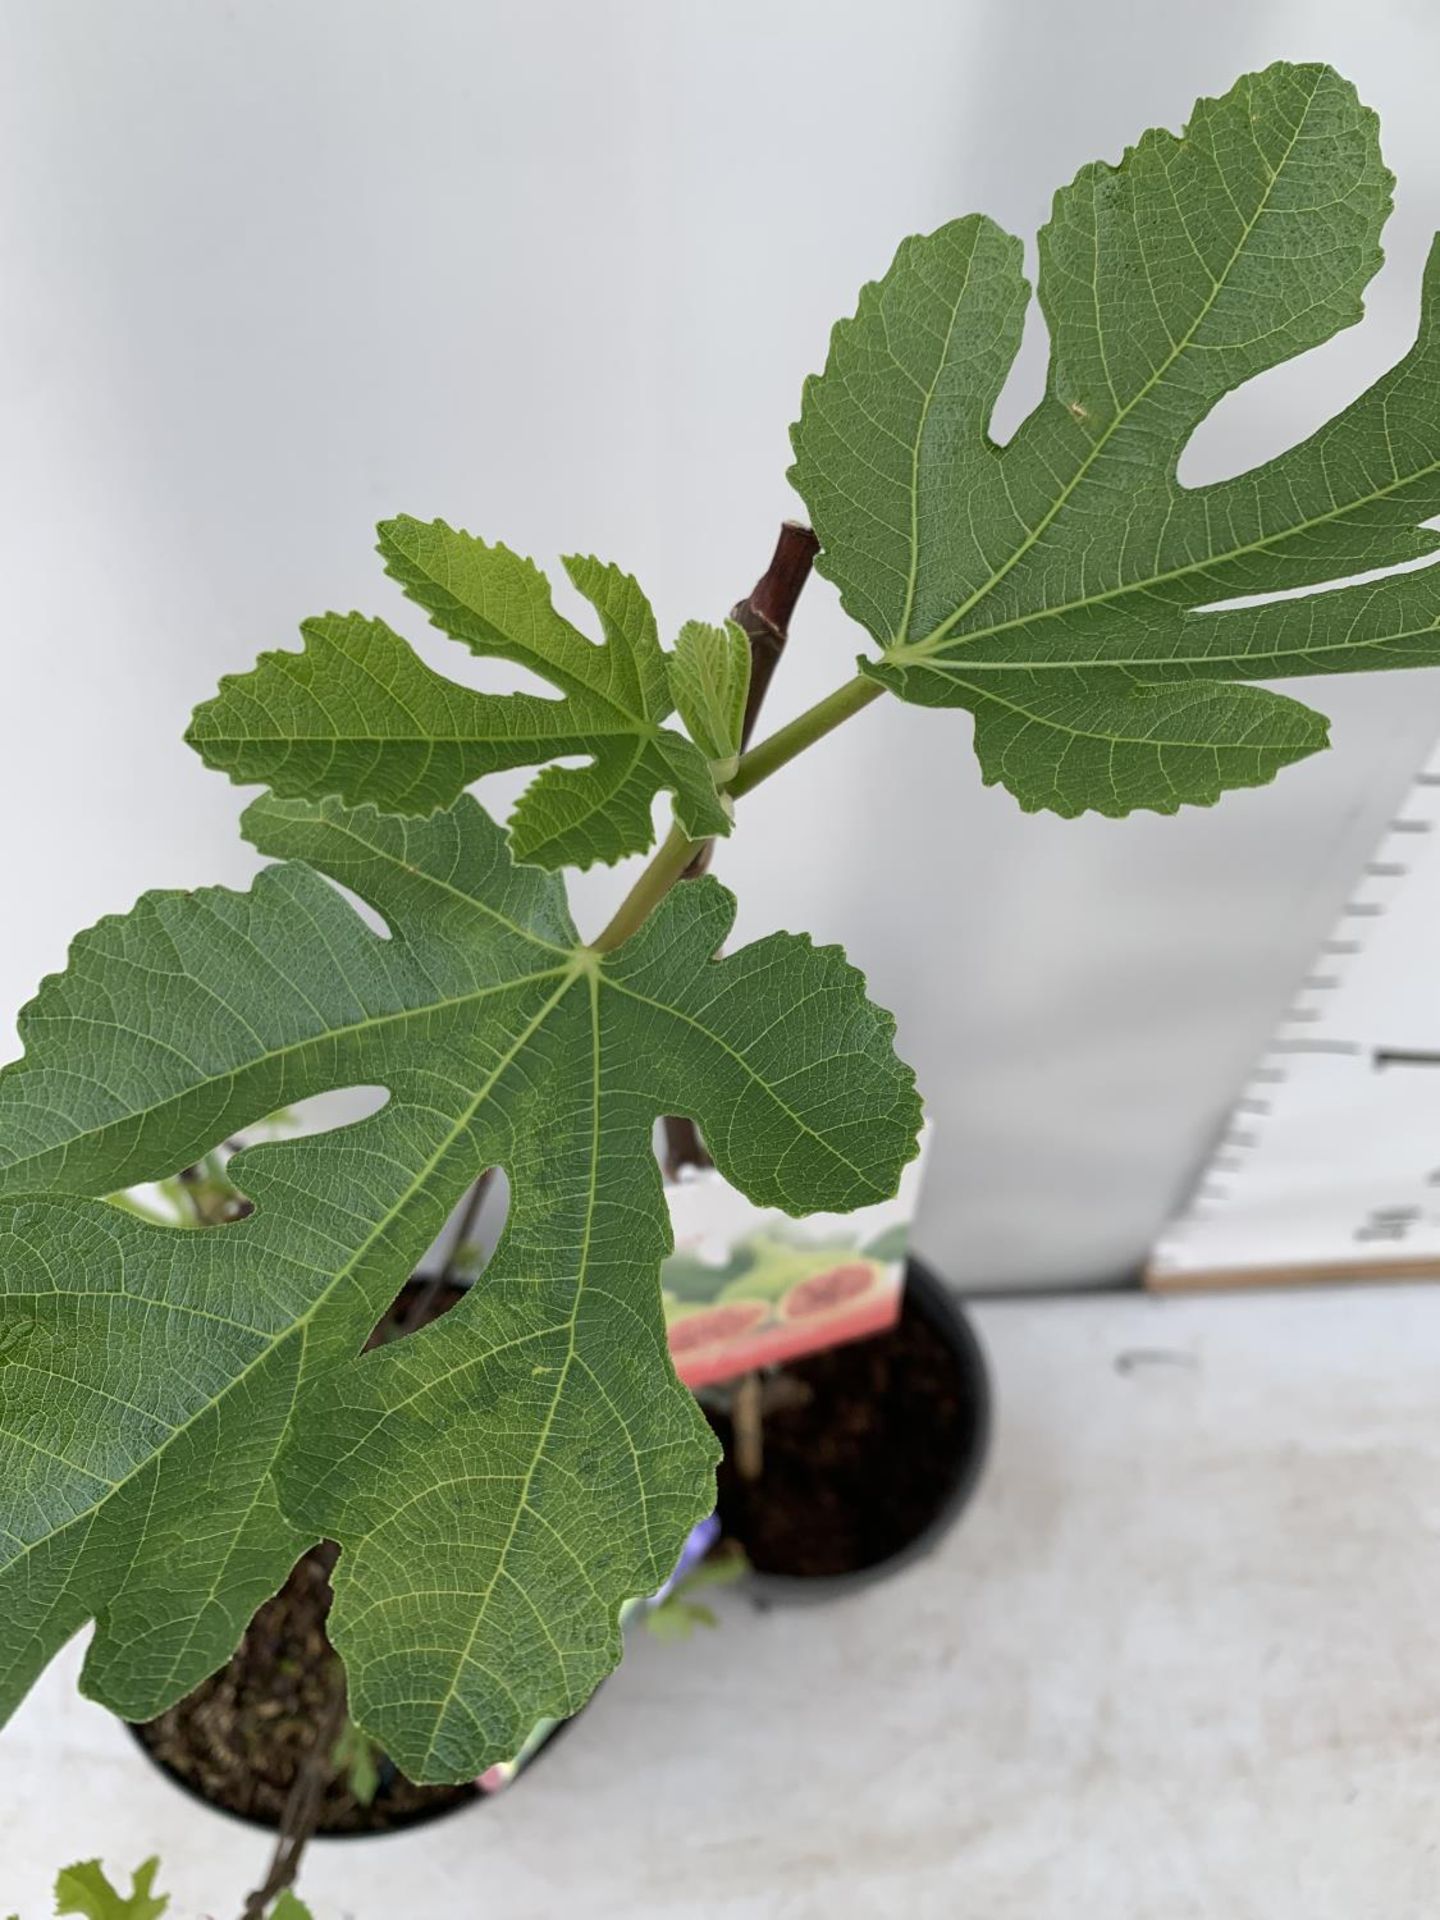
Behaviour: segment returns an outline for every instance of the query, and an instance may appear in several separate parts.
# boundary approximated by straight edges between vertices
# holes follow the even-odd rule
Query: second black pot
[[[805,1602],[840,1597],[909,1565],[932,1549],[955,1522],[974,1493],[988,1449],[992,1405],[988,1370],[981,1345],[958,1299],[920,1261],[910,1259],[901,1320],[883,1334],[811,1355],[784,1367],[774,1409],[764,1416],[764,1470],[758,1480],[744,1481],[734,1467],[729,1420],[719,1412],[709,1417],[728,1453],[719,1473],[718,1507],[725,1534],[744,1548],[754,1570],[755,1591],[764,1602]]]

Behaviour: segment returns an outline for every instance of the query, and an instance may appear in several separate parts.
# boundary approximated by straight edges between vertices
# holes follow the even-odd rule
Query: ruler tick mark
[[[1325,1053],[1339,1055],[1359,1055],[1363,1050],[1358,1042],[1335,1041],[1316,1039],[1295,1038],[1278,1040],[1274,1045],[1273,1051],[1284,1053]]]

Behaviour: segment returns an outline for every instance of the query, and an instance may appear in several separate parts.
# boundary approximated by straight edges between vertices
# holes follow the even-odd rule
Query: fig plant
[[[565,618],[532,562],[437,521],[386,521],[379,550],[398,588],[470,654],[527,668],[546,692],[479,693],[432,671],[384,620],[333,612],[306,624],[304,651],[270,653],[199,708],[188,737],[208,765],[269,790],[245,812],[243,833],[273,861],[246,892],[157,893],[84,933],[21,1019],[25,1054],[0,1076],[0,1706],[8,1712],[67,1638],[94,1621],[83,1687],[124,1717],[154,1716],[228,1658],[248,1618],[314,1542],[339,1542],[332,1627],[357,1724],[418,1781],[459,1781],[514,1753],[537,1718],[572,1713],[617,1659],[622,1603],[659,1586],[713,1495],[713,1443],[668,1360],[657,1273],[670,1239],[651,1133],[657,1116],[689,1116],[726,1177],[764,1208],[842,1211],[889,1196],[914,1149],[921,1105],[883,1014],[840,951],[779,932],[721,958],[734,901],[711,877],[676,884],[746,795],[880,697],[971,712],[981,772],[1032,810],[1165,813],[1261,782],[1326,743],[1325,720],[1258,681],[1440,661],[1440,573],[1395,568],[1433,553],[1440,500],[1440,265],[1431,254],[1417,344],[1391,372],[1297,447],[1218,485],[1181,485],[1179,455],[1220,396],[1359,319],[1392,195],[1373,116],[1327,67],[1276,65],[1061,189],[1039,241],[1039,298],[1051,340],[1047,390],[1007,444],[989,434],[1030,300],[1018,241],[978,215],[904,242],[804,388],[792,473],[822,546],[818,565],[874,644],[832,694],[742,754],[748,651],[737,629],[692,622],[668,651],[640,586],[595,558],[565,562],[599,636]],[[170,1176],[278,1106],[358,1084],[385,1088],[384,1107],[349,1127],[246,1149],[229,1170],[254,1205],[245,1217],[180,1234],[109,1203],[117,1188]],[[442,1321],[366,1352],[365,1339],[480,1168],[507,1170],[511,1216],[482,1279]],[[674,824],[606,927],[587,937],[572,921],[560,872],[646,851],[661,794]],[[464,789],[495,769],[540,768],[504,831]],[[339,887],[384,917],[374,932]]]

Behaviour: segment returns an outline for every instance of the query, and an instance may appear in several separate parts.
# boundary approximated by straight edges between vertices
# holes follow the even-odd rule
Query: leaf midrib
[[[547,622],[575,649],[575,665],[546,655],[537,643],[520,635],[506,633],[495,619],[460,596],[456,588],[396,546],[392,555],[383,540],[380,549],[389,574],[445,637],[459,642],[479,658],[505,658],[547,682],[562,695],[562,701],[596,701],[622,716],[659,727],[644,714],[635,717],[617,694],[608,690],[618,679],[609,653],[614,643],[608,635],[597,642],[561,614],[547,596],[545,606],[533,609],[530,622],[537,631]],[[442,612],[411,588],[421,579],[451,602]],[[409,579],[394,570],[391,560],[402,556],[416,578]],[[455,625],[464,628],[473,622],[480,631],[457,631],[445,621],[459,613]],[[604,624],[607,613],[587,594],[583,595]],[[460,529],[450,530],[461,538],[473,538]],[[535,699],[542,697],[523,693],[518,697]],[[497,700],[512,696],[478,696]],[[642,702],[646,691],[639,688]]]
[[[1260,204],[1246,222],[1221,274],[1212,279],[1212,289],[1188,328],[1131,399],[1118,409],[1045,513],[1001,565],[964,602],[918,642],[902,642],[912,654],[920,650],[932,651],[943,644],[961,620],[990,594],[1046,533],[1125,421],[1169,373],[1180,357],[1190,348],[1201,325],[1205,322],[1255,229],[1268,208],[1271,195],[1296,146],[1319,89],[1318,77],[1283,154],[1270,173]],[[1050,406],[1053,396],[1047,393],[1041,409]],[[1097,327],[1097,337],[1103,356],[1104,340]]]
[[[910,500],[910,558],[905,597],[899,624],[902,633],[908,630],[918,581],[921,545],[919,528],[921,483],[920,478],[920,461],[928,420],[939,385],[948,371],[948,357],[961,307],[972,278],[981,230],[980,222],[973,222],[963,282],[953,304],[933,379],[924,393],[911,453]],[[891,359],[901,369],[901,363],[890,346],[888,325],[885,314],[883,289],[877,292],[877,306],[882,330]]]
[[[570,1308],[564,1324],[567,1346],[532,1456],[516,1495],[510,1525],[483,1592],[475,1596],[475,1614],[464,1646],[457,1657],[452,1678],[442,1699],[435,1705],[431,1736],[424,1759],[426,1770],[434,1759],[446,1716],[459,1696],[462,1676],[473,1656],[496,1587],[505,1569],[523,1516],[528,1512],[530,1491],[541,1462],[576,1359],[578,1322],[588,1277],[596,1206],[600,1157],[601,1051],[598,990],[599,972],[592,972],[588,980],[592,1043],[591,1128],[589,1175],[585,1199],[585,1214]],[[643,1476],[637,1476],[644,1504]]]
[[[1259,539],[1217,552],[1172,570],[1121,583],[1094,595],[1022,613],[986,627],[969,629],[955,637],[955,651],[943,655],[923,641],[912,643],[899,642],[886,647],[881,657],[905,667],[938,658],[943,661],[985,639],[1108,604],[1118,600],[1206,572],[1265,551],[1282,541],[1344,518],[1418,482],[1440,473],[1440,461],[1432,461],[1366,494],[1334,506],[1325,513],[1290,523]],[[1334,589],[1335,581],[1323,580],[1290,597],[1305,599]],[[1202,604],[1181,609],[1191,616],[1206,610]],[[1199,500],[1206,490],[1180,490]],[[1253,481],[1262,470],[1258,469],[1241,478]],[[1238,483],[1230,480],[1219,485],[1228,487]]]
[[[146,1108],[131,1108],[96,1127],[85,1128],[34,1153],[13,1160],[0,1167],[0,1177],[8,1186],[13,1170],[67,1151],[74,1143],[115,1127],[135,1123],[142,1125],[178,1102],[190,1100],[197,1092],[248,1075],[294,1055],[366,1032],[375,1032],[471,1004],[564,974],[573,975],[573,964],[523,975],[460,995],[431,1001],[306,1035],[281,1047],[262,1052],[241,1064],[204,1076]],[[70,1016],[75,1025],[96,1024],[75,1013]],[[17,1188],[3,1194],[3,1198],[18,1198],[26,1189]]]
[[[208,749],[233,750],[270,744],[334,746],[339,742],[378,747],[401,747],[447,745],[463,747],[531,742],[554,748],[567,739],[575,740],[574,752],[587,751],[586,740],[598,734],[605,739],[633,737],[648,741],[661,738],[666,730],[660,723],[631,715],[620,706],[608,709],[618,718],[615,725],[588,724],[583,726],[574,724],[574,709],[580,696],[555,701],[523,691],[506,694],[490,694],[449,681],[449,688],[482,704],[488,712],[502,707],[550,710],[569,723],[564,729],[525,731],[509,730],[502,734],[429,728],[415,715],[416,732],[396,731],[369,733],[348,728],[342,733],[312,733],[286,732],[282,734],[195,732],[198,743]]]
[[[567,964],[573,960],[580,939],[571,924],[572,944],[567,946],[548,939],[505,914],[484,900],[429,871],[415,866],[388,849],[366,840],[350,825],[347,818],[332,809],[321,816],[326,830],[352,841],[361,848],[367,860],[377,860],[399,870],[425,886],[447,894],[463,903],[466,909],[487,918],[525,942],[561,956]],[[310,872],[324,874],[320,868],[313,866],[301,856],[294,856]],[[302,824],[312,815],[308,810],[300,816]],[[347,883],[339,876],[333,876],[341,886]],[[263,813],[266,804],[263,800],[257,804]],[[285,818],[283,804],[277,811]]]
[[[885,656],[876,664],[892,667],[899,672],[933,672],[952,684],[966,681],[975,675],[1035,674],[1060,671],[1085,673],[1162,671],[1179,667],[1215,668],[1217,680],[1224,681],[1223,669],[1253,666],[1258,661],[1288,662],[1331,653],[1367,648],[1381,649],[1434,632],[1440,627],[1439,611],[1434,618],[1418,626],[1409,626],[1359,641],[1351,635],[1311,642],[1301,646],[1254,648],[1228,653],[1177,653],[1118,657],[1110,654],[1080,659],[1021,658],[991,661],[978,660],[965,653],[949,656],[891,659]],[[1181,625],[1213,617],[1203,611],[1185,611],[1180,617]],[[1258,612],[1293,603],[1289,599],[1268,602],[1252,610]],[[1299,602],[1325,597],[1324,588],[1313,594],[1299,596]],[[1199,683],[1211,676],[1198,673],[1192,677]],[[1436,561],[1418,572],[1427,572],[1440,565]],[[1384,578],[1409,578],[1408,572]],[[1329,591],[1355,590],[1336,587]]]
[[[1078,740],[1092,740],[1113,750],[1118,742],[1116,732],[1103,732],[1075,725],[1047,713],[1038,713],[986,688],[976,687],[972,689],[982,701],[999,706],[1021,719],[1028,725],[1039,726]],[[1201,741],[1147,735],[1125,742],[1144,748],[1208,751],[1215,756],[1231,751],[1272,752],[1282,750],[1272,741]],[[1133,690],[1136,696],[1172,690],[1166,688],[1143,688],[1138,686]],[[1172,689],[1182,693],[1185,688]]]

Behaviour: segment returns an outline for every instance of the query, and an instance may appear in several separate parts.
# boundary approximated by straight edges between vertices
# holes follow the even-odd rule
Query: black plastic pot
[[[894,1444],[894,1474],[913,1474],[915,1431],[907,1433],[906,1354],[920,1344],[929,1349],[923,1364],[927,1393],[937,1390],[937,1368],[948,1373],[954,1400],[942,1447],[923,1448],[923,1495],[894,1505],[911,1507],[902,1536],[871,1557],[840,1572],[785,1572],[765,1563],[776,1557],[773,1526],[766,1535],[752,1525],[757,1505],[765,1499],[765,1476],[745,1490],[731,1471],[722,1468],[719,1510],[726,1534],[744,1547],[752,1559],[751,1590],[762,1604],[816,1603],[846,1596],[900,1571],[932,1551],[958,1519],[976,1489],[988,1451],[992,1407],[988,1366],[979,1340],[959,1300],[923,1263],[909,1260],[902,1326],[910,1322],[910,1338],[884,1334],[796,1362],[785,1371],[800,1380],[830,1381],[850,1361],[858,1377],[879,1372],[885,1379],[885,1408],[876,1412],[877,1441],[858,1443],[884,1486],[884,1446]],[[817,1509],[836,1488],[826,1484],[824,1466],[816,1469]],[[770,1458],[777,1422],[766,1418],[766,1450]],[[923,1409],[917,1396],[915,1426],[923,1430]],[[728,1437],[724,1420],[714,1420],[723,1442]],[[915,1322],[927,1338],[916,1341]],[[891,1341],[893,1360],[882,1350]]]
[[[278,1824],[273,1820],[239,1810],[211,1797],[148,1746],[137,1724],[122,1722],[151,1767],[188,1798],[223,1818],[272,1835],[278,1831]],[[420,1808],[399,1816],[384,1827],[350,1832],[321,1829],[315,1837],[320,1841],[363,1841],[416,1828],[452,1816],[489,1797],[473,1789],[462,1793],[451,1803]],[[383,1782],[377,1797],[383,1796]]]
[[[315,1837],[322,1841],[366,1841],[428,1825],[496,1799],[500,1793],[483,1791],[478,1786],[457,1788],[453,1801],[412,1809],[392,1816],[384,1826],[352,1831],[321,1828]],[[276,1821],[230,1807],[212,1798],[146,1744],[139,1725],[122,1722],[151,1766],[189,1798],[225,1818],[268,1833],[278,1832]],[[579,1713],[557,1723],[500,1792],[511,1792],[576,1720]],[[377,1798],[382,1804],[395,1768],[388,1760],[382,1760]]]

